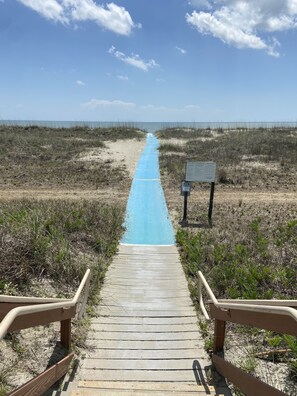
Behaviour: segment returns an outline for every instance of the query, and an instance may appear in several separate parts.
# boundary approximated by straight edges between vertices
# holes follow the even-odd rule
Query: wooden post
[[[209,225],[212,226],[212,216],[213,206],[214,194],[215,186],[215,182],[211,182],[211,184],[210,199],[209,204],[208,217]]]
[[[188,192],[184,192],[184,203],[183,214],[182,225],[185,226],[188,224],[187,217],[187,204],[188,196]]]
[[[60,332],[61,342],[62,346],[68,350],[70,349],[71,341],[71,319],[66,319],[68,320],[63,320],[59,323],[61,324],[60,328]]]
[[[213,344],[214,353],[216,353],[222,351],[224,347],[225,333],[226,322],[222,320],[215,319],[214,330],[214,346]]]

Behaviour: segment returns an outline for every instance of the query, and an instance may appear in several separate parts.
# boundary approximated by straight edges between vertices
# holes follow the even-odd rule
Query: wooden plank
[[[59,362],[48,369],[36,377],[14,391],[8,394],[11,396],[36,396],[41,395],[51,387],[55,383],[62,377],[66,374],[69,366],[74,355],[72,352]]]
[[[52,322],[61,321],[73,318],[76,312],[76,307],[72,307],[65,309],[61,308],[48,310],[47,311],[30,314],[24,315],[26,316],[17,317],[13,323],[10,327],[8,331],[20,330],[40,325],[46,325]]]
[[[89,355],[84,361],[79,377],[84,380],[101,381],[107,384],[110,380],[110,388],[99,385],[101,394],[135,394],[144,395],[148,392],[155,395],[162,394],[179,394],[171,386],[176,383],[179,387],[180,396],[186,393],[197,394],[197,389],[189,391],[189,383],[196,387],[197,378],[206,378],[204,367],[210,365],[208,357],[203,348],[203,341],[198,330],[196,313],[189,295],[188,286],[179,258],[178,252],[175,246],[168,248],[132,246],[125,246],[120,254],[113,260],[101,292],[102,303],[97,312],[99,316],[93,319],[91,331],[88,338],[91,347]],[[131,387],[121,389],[121,384],[133,384],[146,384],[138,389]],[[86,394],[94,395],[95,388],[85,388]],[[77,391],[82,391],[81,386]]]
[[[150,298],[159,299],[176,299],[183,298],[190,299],[188,290],[183,291],[175,290],[165,290],[153,291],[149,290],[139,289],[132,288],[128,290],[124,288],[120,290],[116,288],[110,289],[105,288],[101,291],[100,296],[105,297],[115,298],[126,297],[131,297],[131,298],[140,296],[143,298],[152,299]]]
[[[129,324],[133,325],[137,324],[152,325],[176,325],[197,324],[197,317],[195,316],[183,317],[185,316],[169,317],[128,317],[104,316],[100,316],[93,319],[91,323],[98,324]]]
[[[102,299],[102,305],[107,308],[118,309],[131,310],[156,311],[154,310],[170,311],[174,311],[179,310],[188,312],[189,310],[193,311],[194,308],[192,304],[182,303],[178,302],[162,301],[150,302],[146,303],[141,301],[139,302],[132,302],[128,300],[122,300],[118,302],[113,300],[107,299]]]
[[[92,323],[91,330],[99,332],[115,332],[119,331],[124,332],[140,332],[144,333],[149,332],[153,332],[157,333],[162,332],[198,332],[196,323],[190,324],[183,324],[183,323],[175,325],[173,324],[165,324],[161,325],[157,324],[150,325],[136,324],[132,324],[128,323],[124,324],[123,323],[113,324],[114,323],[108,324]]]
[[[183,395],[192,396],[212,396],[212,395],[216,396],[218,394],[202,391],[187,392],[169,391],[155,391],[157,390],[151,391],[135,391],[135,389],[131,395],[131,390],[124,390],[114,389],[116,390],[108,389],[96,389],[98,390],[92,389],[93,390],[85,389],[80,389],[75,391],[71,392],[70,396],[102,396],[104,391],[104,395],[112,396],[116,396],[120,395],[125,396],[132,396],[130,395],[137,396],[159,396],[168,395],[172,394],[176,396],[185,396]]]
[[[162,370],[158,371],[152,370],[106,370],[82,369],[80,373],[81,378],[85,380],[112,381],[140,381],[163,382],[189,382],[196,383],[196,378],[195,374],[200,377],[206,378],[206,374],[200,369],[198,374],[192,370]]]
[[[203,369],[211,364],[209,359],[200,359],[199,361],[196,359],[161,359],[155,360],[151,359],[147,360],[143,359],[139,360],[140,359],[105,359],[107,360],[100,359],[88,358],[84,367],[85,369],[108,370],[188,370],[192,371],[195,362],[199,362],[200,367]]]
[[[138,303],[161,303],[165,302],[175,304],[185,305],[189,306],[193,305],[193,304],[190,298],[185,296],[169,296],[163,295],[163,297],[157,297],[153,296],[153,292],[149,298],[146,294],[136,293],[127,292],[125,293],[108,293],[110,294],[105,293],[101,293],[101,300],[109,301],[109,303],[115,302],[113,303],[118,304],[122,302],[129,302],[134,300]]]
[[[188,309],[162,310],[136,310],[125,308],[120,309],[116,307],[102,307],[97,310],[97,314],[101,316],[107,316],[130,317],[186,317],[196,317],[196,312],[192,309]]]
[[[166,288],[176,289],[180,289],[180,288],[185,290],[187,288],[187,284],[186,281],[180,279],[164,280],[165,281],[160,280],[156,280],[153,285],[150,284],[149,279],[141,281],[137,279],[123,280],[120,279],[110,280],[107,279],[104,283],[106,287],[115,286],[127,286],[132,287],[137,286],[141,287],[148,288],[151,290],[156,290]]]
[[[97,349],[95,346],[90,354],[89,358],[100,359],[124,359],[122,360],[129,359],[180,359],[206,359],[206,352],[203,350],[190,348],[176,349],[172,349],[159,350],[155,349],[145,350],[118,349]]]
[[[179,340],[175,341],[169,340],[158,341],[154,340],[148,341],[136,341],[120,340],[122,341],[116,340],[93,340],[92,343],[90,339],[91,346],[100,349],[135,349],[139,350],[148,349],[184,349],[193,348],[194,351],[199,347],[199,343],[202,344],[202,340]]]
[[[277,314],[258,312],[245,311],[238,309],[229,309],[228,311],[216,308],[213,304],[209,304],[211,317],[224,321],[231,322],[239,324],[252,326],[267,330],[273,331],[278,333],[289,334],[297,337],[297,323],[294,318],[289,316]]]
[[[226,322],[224,321],[219,320],[215,319],[214,330],[214,340],[213,342],[214,352],[217,352],[223,350],[224,347],[225,335]]]
[[[7,313],[13,309],[18,307],[22,307],[34,305],[34,306],[48,303],[49,302],[60,302],[63,300],[59,299],[48,299],[48,301],[40,302],[36,301],[32,298],[33,299],[27,298],[26,297],[24,302],[20,301],[16,302],[6,302],[0,301],[0,321],[5,317]]]
[[[103,332],[91,331],[88,338],[93,341],[94,340],[116,340],[120,341],[124,340],[143,341],[162,340],[167,341],[172,340],[176,341],[177,340],[190,340],[201,341],[202,337],[197,329],[196,331],[192,332],[141,332],[142,331],[130,333],[132,332]]]
[[[247,396],[286,396],[286,394],[278,390],[263,382],[239,368],[236,367],[222,358],[215,354],[213,354],[212,359],[216,369],[221,375],[227,378]]]
[[[119,381],[115,384],[114,382],[104,381],[79,381],[78,386],[81,388],[85,388],[94,389],[98,388],[105,389],[114,389],[115,387],[120,390],[125,390],[162,391],[167,391],[192,392],[205,391],[206,389],[211,392],[215,392],[215,387],[208,385],[205,388],[204,386],[191,383],[180,383],[170,382],[165,383],[143,382],[129,382]]]
[[[108,284],[110,285],[104,285],[103,288],[102,292],[108,292],[112,293],[116,291],[117,292],[123,292],[123,291],[131,293],[131,292],[135,293],[138,292],[151,295],[152,293],[156,293],[156,297],[158,295],[157,293],[164,296],[168,295],[173,295],[173,293],[177,293],[176,295],[188,293],[188,287],[180,287],[178,288],[174,286],[167,286],[166,288],[162,288],[149,285],[131,285],[127,289],[127,285],[121,284],[123,285],[119,285],[113,284],[114,285]]]
[[[64,348],[68,350],[70,349],[71,339],[71,319],[67,319],[60,322],[60,331],[61,343]]]

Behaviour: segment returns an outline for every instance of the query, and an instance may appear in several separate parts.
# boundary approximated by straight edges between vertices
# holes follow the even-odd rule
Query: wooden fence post
[[[225,333],[226,322],[222,320],[215,319],[214,330],[214,346],[213,344],[214,353],[216,353],[222,351],[224,347]]]
[[[65,319],[67,320],[62,320],[60,323],[60,334],[61,342],[62,346],[68,350],[70,349],[71,339],[71,319]]]

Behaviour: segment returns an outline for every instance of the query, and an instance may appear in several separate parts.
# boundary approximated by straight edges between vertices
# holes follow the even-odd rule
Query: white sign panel
[[[216,165],[216,163],[212,162],[203,162],[187,161],[186,168],[186,175],[185,179],[186,181],[195,182],[208,182],[210,183],[215,181]]]

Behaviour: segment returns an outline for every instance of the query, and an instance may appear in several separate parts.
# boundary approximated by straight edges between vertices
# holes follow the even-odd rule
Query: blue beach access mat
[[[147,136],[147,142],[143,152],[138,162],[131,188],[126,211],[125,225],[126,231],[121,242],[123,244],[158,245],[175,245],[174,230],[169,215],[160,179],[158,156],[158,150],[159,144],[157,138],[150,132]]]

